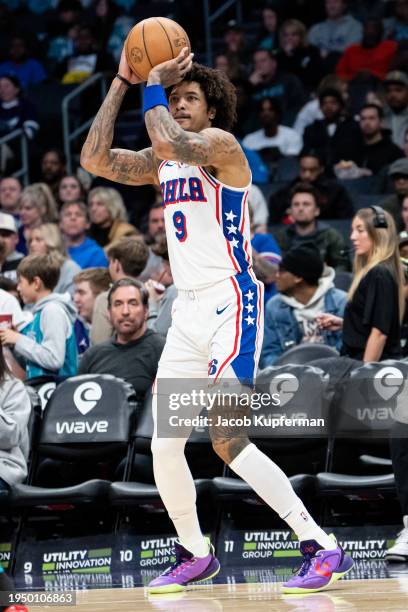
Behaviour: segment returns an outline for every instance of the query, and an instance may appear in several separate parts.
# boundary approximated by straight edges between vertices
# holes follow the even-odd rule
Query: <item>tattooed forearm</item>
[[[163,106],[157,106],[146,113],[145,122],[154,149],[160,157],[174,160],[193,165],[210,165],[218,159],[226,160],[230,156],[239,152],[240,148],[234,137],[228,133],[220,130],[213,130],[210,136],[208,131],[203,133],[196,133],[183,130]]]
[[[136,185],[157,182],[157,161],[151,148],[136,152],[123,149],[111,149],[115,122],[124,96],[126,92],[126,86],[118,79],[114,80],[108,93],[92,124],[81,152],[81,165],[90,172],[99,176],[103,176],[114,181],[127,184]]]
[[[126,91],[126,86],[117,79],[112,82],[111,87],[92,124],[81,152],[81,163],[92,162],[97,162],[102,159],[107,158],[109,150],[112,144],[114,127],[117,115]]]

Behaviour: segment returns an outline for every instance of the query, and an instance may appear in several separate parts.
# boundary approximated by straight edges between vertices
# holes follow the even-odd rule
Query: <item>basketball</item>
[[[191,52],[190,42],[187,34],[183,28],[177,23],[170,19],[162,17],[152,17],[144,20],[135,25],[129,33],[125,42],[125,48],[126,58],[129,66],[136,76],[145,81],[147,80],[150,70],[155,66],[161,63],[175,58],[179,54],[183,47],[187,46]]]

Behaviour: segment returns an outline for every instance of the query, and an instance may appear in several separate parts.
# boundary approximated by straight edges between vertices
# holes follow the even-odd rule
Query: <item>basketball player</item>
[[[173,309],[172,323],[159,365],[157,379],[208,378],[211,385],[226,377],[251,384],[256,373],[263,334],[263,287],[253,274],[250,244],[250,225],[247,198],[251,175],[244,153],[230,130],[236,118],[236,99],[234,87],[220,72],[192,62],[192,56],[185,47],[176,59],[162,63],[151,70],[144,93],[145,122],[152,146],[139,152],[111,148],[115,120],[128,86],[140,82],[130,71],[123,52],[117,75],[92,125],[82,150],[81,163],[91,173],[131,185],[161,184],[170,263],[178,294]],[[322,590],[344,575],[353,565],[332,536],[328,536],[315,522],[293,490],[286,475],[247,438],[228,435],[228,430],[211,432],[214,450],[235,473],[251,485],[258,495],[278,513],[297,534],[304,559],[298,574],[284,585],[284,592],[305,592]],[[153,416],[155,424],[152,447],[156,485],[179,537],[175,563],[149,585],[149,593],[177,592],[191,584],[214,577],[220,569],[213,548],[202,534],[197,516],[195,486],[183,452],[188,437],[172,438],[159,437],[157,431],[157,398],[153,396]],[[168,101],[164,90],[171,87]]]

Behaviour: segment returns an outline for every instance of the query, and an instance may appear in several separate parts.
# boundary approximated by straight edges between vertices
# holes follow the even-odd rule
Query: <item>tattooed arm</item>
[[[91,173],[117,182],[131,185],[158,184],[157,167],[158,161],[151,148],[136,152],[124,149],[111,149],[116,118],[127,88],[126,84],[115,78],[107,95],[92,124],[81,152],[81,165]],[[119,73],[133,83],[139,82],[132,74],[126,63],[123,51],[119,69]]]
[[[197,133],[185,130],[173,119],[172,115],[163,105],[152,108],[145,115],[145,121],[147,130],[152,143],[153,152],[159,159],[168,159],[185,163],[191,165],[210,166],[216,169],[218,177],[232,185],[238,187],[247,185],[250,177],[250,171],[242,149],[234,136],[226,131],[216,128],[208,127]],[[186,48],[177,58],[159,65],[152,69],[149,75],[148,85],[161,84],[165,87],[181,81],[185,72],[192,68]]]

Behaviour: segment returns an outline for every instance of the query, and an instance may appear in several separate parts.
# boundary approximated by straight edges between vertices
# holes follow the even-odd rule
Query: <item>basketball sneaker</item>
[[[353,567],[353,561],[351,557],[345,554],[342,548],[338,545],[336,549],[330,550],[324,549],[314,540],[308,540],[300,542],[300,551],[304,558],[303,562],[296,575],[283,584],[283,593],[306,593],[322,591],[344,576]]]
[[[386,553],[386,560],[392,562],[408,562],[408,515],[403,517],[403,522],[404,528],[399,532],[396,540],[393,546],[388,549]]]
[[[187,586],[207,580],[216,576],[220,569],[220,564],[214,554],[214,548],[210,543],[210,551],[208,555],[204,557],[195,557],[180,544],[176,541],[175,548],[175,553],[176,559],[174,563],[148,585],[148,590],[149,594],[162,593],[172,593],[185,590]]]

